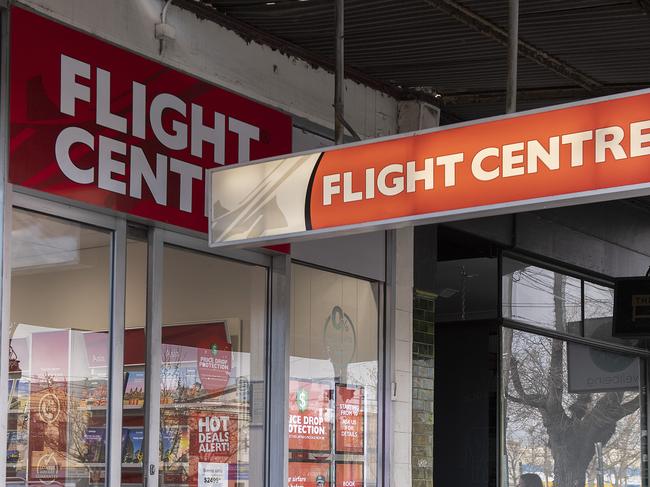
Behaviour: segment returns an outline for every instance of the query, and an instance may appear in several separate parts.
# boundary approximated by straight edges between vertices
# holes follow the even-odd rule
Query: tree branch
[[[527,394],[524,389],[519,372],[519,365],[517,360],[513,357],[511,360],[511,377],[513,385],[519,397],[521,404],[525,404],[540,409],[545,409],[547,400],[546,396],[542,394]]]

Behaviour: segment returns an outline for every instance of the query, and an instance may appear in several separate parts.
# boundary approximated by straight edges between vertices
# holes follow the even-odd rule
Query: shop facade
[[[163,5],[153,0],[114,3],[28,0],[2,9],[2,81],[3,227],[2,330],[0,380],[0,418],[6,419],[7,445],[0,444],[0,482],[7,485],[290,486],[369,486],[494,485],[515,487],[523,474],[531,473],[558,487],[596,481],[599,471],[612,483],[647,486],[647,347],[644,338],[613,336],[615,279],[643,275],[650,264],[650,244],[642,169],[627,174],[613,164],[647,156],[647,128],[632,107],[622,143],[616,128],[602,134],[601,147],[587,148],[603,127],[556,134],[543,132],[551,123],[536,125],[535,161],[521,163],[517,140],[503,140],[503,129],[465,139],[467,155],[485,141],[511,153],[507,165],[495,166],[488,151],[471,173],[483,182],[504,182],[500,191],[481,191],[481,182],[449,198],[452,205],[468,197],[475,206],[499,206],[498,195],[528,191],[518,178],[537,173],[545,179],[532,190],[574,188],[589,178],[564,177],[555,187],[553,144],[563,147],[573,169],[600,163],[625,184],[639,184],[622,202],[613,194],[599,194],[588,205],[550,209],[552,195],[519,215],[520,208],[452,215],[444,222],[374,226],[377,215],[405,210],[398,204],[381,207],[381,197],[405,197],[418,188],[459,190],[468,179],[454,150],[417,167],[399,158],[411,148],[400,138],[393,173],[349,173],[343,159],[303,156],[302,166],[330,181],[308,194],[324,197],[308,214],[300,192],[286,191],[281,198],[255,198],[271,186],[252,175],[225,187],[216,206],[203,200],[210,169],[332,145],[330,96],[322,93],[332,77],[171,6],[176,32],[154,37]],[[350,82],[350,115],[368,138],[432,127],[438,121],[371,89]],[[228,222],[225,239],[251,239],[267,228],[307,228],[326,231],[333,213],[344,226],[363,225],[364,232],[285,242],[281,236],[255,249],[208,245],[208,216]],[[370,203],[367,212],[347,211],[344,203]],[[426,175],[427,166],[436,167],[435,180]]]
[[[67,1],[57,6],[28,2],[3,9],[3,99],[7,154],[4,223],[3,351],[2,379],[8,401],[0,406],[0,415],[6,419],[7,443],[0,448],[2,485],[165,485],[169,486],[382,485],[388,466],[385,371],[391,347],[386,343],[387,263],[394,262],[394,246],[385,233],[263,249],[214,251],[207,246],[206,169],[329,144],[328,132],[312,129],[317,124],[265,102],[263,92],[243,95],[219,87],[206,76],[163,56],[171,40],[160,39],[160,56],[143,56],[137,42],[140,28],[151,27],[147,42],[159,47],[154,32],[159,2],[125,3],[126,43],[92,34],[93,13],[87,4],[70,11]],[[186,13],[186,27],[198,30],[193,42],[208,42],[200,33],[205,23]]]

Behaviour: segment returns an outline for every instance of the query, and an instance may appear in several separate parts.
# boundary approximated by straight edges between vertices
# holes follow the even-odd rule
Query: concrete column
[[[413,316],[413,227],[396,230],[395,260],[394,313],[393,321],[395,328],[393,348],[394,384],[392,407],[392,430],[391,487],[403,487],[410,486],[412,475],[411,471],[412,399],[412,346],[413,336],[412,332]]]

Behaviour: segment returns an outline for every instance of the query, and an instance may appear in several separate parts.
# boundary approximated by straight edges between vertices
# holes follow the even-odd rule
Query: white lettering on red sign
[[[145,139],[148,126],[163,146],[173,151],[189,149],[193,157],[204,158],[204,145],[212,146],[209,156],[216,165],[223,165],[225,157],[226,131],[236,134],[238,142],[238,162],[249,161],[251,141],[260,141],[260,128],[218,112],[209,113],[212,124],[204,123],[204,107],[194,103],[188,104],[173,94],[159,93],[149,101],[146,86],[133,80],[131,93],[132,101],[130,118],[111,112],[111,73],[98,67],[93,71],[91,65],[63,54],[61,58],[60,113],[75,117],[77,103],[91,103],[95,99],[97,125],[111,129],[119,133]],[[193,180],[204,181],[206,171],[201,167],[162,153],[148,154],[140,147],[105,135],[97,136],[82,128],[72,126],[62,130],[56,139],[55,155],[58,166],[67,178],[79,184],[96,184],[99,188],[115,193],[142,199],[142,185],[147,186],[158,204],[167,205],[169,173],[179,174],[179,210],[191,213]],[[92,167],[79,167],[74,160],[76,145],[81,145],[96,154],[96,165]],[[129,178],[125,179],[127,163],[130,165]],[[171,116],[171,124],[164,123]]]

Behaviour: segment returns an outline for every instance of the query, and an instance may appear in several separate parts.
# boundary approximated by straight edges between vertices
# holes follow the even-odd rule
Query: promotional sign
[[[181,363],[190,364],[196,368],[198,376],[193,382],[184,384],[189,388],[199,381],[202,393],[212,393],[221,392],[229,382],[232,363],[232,347],[228,340],[225,322],[219,321],[211,323],[189,324],[163,327],[163,342],[162,346],[163,366],[170,367],[173,371],[182,372],[178,368]],[[185,379],[190,374],[184,374]]]
[[[59,331],[35,333],[32,336],[32,377],[30,395],[29,434],[29,477],[31,481],[47,484],[63,481],[66,477],[66,459],[68,451],[67,434],[69,420],[68,413],[68,380],[69,334],[68,329]]]
[[[330,407],[331,389],[328,384],[299,380],[289,380],[289,450],[330,452],[331,438],[331,417]]]
[[[330,487],[329,476],[329,463],[325,462],[304,462],[288,461],[288,487]]]
[[[210,463],[200,462],[198,465],[198,487],[228,487],[228,475],[229,469],[228,464],[220,463]]]
[[[336,473],[335,487],[364,487],[364,463],[353,463],[337,462],[335,467]]]
[[[530,112],[522,112],[494,119],[379,139],[285,158],[211,171],[210,218],[210,242],[212,246],[264,243],[323,234],[347,233],[394,227],[410,222],[438,222],[583,202],[650,194],[650,92],[643,91]]]
[[[189,421],[190,432],[189,451],[189,466],[190,486],[224,487],[229,485],[228,464],[237,464],[238,442],[238,420],[236,415],[207,410],[205,411],[193,411]]]
[[[203,232],[208,230],[205,204],[205,170],[218,166],[283,154],[291,152],[291,120],[288,116],[178,71],[17,7],[11,8],[10,126],[10,182],[67,198]]]
[[[336,386],[336,449],[337,453],[343,453],[364,454],[364,390],[362,386],[339,385]]]
[[[639,359],[637,357],[609,352],[578,344],[569,342],[567,346],[568,389],[569,393],[583,393],[638,390],[640,373]]]

